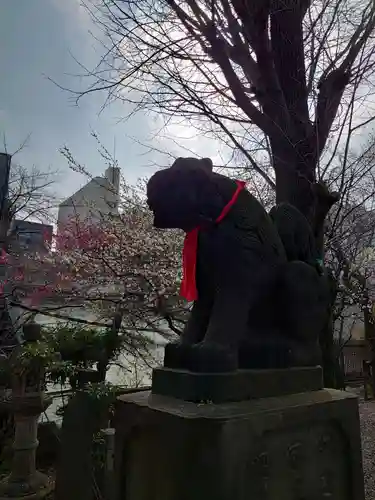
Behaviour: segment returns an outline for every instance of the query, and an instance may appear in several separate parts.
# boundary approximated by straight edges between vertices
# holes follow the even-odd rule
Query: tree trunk
[[[327,274],[327,278],[330,292],[329,295],[329,303],[327,306],[329,310],[327,322],[319,336],[319,341],[322,353],[322,362],[324,382],[325,387],[336,388],[339,382],[340,376],[340,368],[339,361],[336,356],[334,350],[334,325],[333,308],[336,300],[337,292],[337,283],[335,279],[331,274]]]
[[[271,143],[273,163],[276,179],[276,203],[286,202],[296,207],[312,224],[312,218],[314,211],[314,193],[312,187],[315,181],[315,175],[314,175],[316,163],[310,154],[303,155],[302,151],[295,151],[278,140],[273,140]]]
[[[365,339],[367,342],[370,349],[371,355],[370,366],[371,364],[371,378],[372,394],[375,395],[375,324],[373,314],[368,308],[366,303],[365,305],[364,312],[364,321]]]
[[[323,329],[320,333],[319,338],[319,343],[321,348],[324,386],[330,388],[336,388],[336,381],[338,373],[338,362],[336,359],[334,351],[334,332],[332,316],[331,312],[333,305],[331,302],[330,308],[330,312],[329,317],[327,323]]]
[[[106,340],[105,351],[103,354],[103,359],[99,361],[97,365],[98,377],[100,382],[104,382],[106,378],[106,375],[110,361],[112,360],[113,356],[118,344],[118,338],[121,325],[122,321],[123,314],[119,306],[118,307],[113,318],[112,325],[108,331],[106,335]]]
[[[309,148],[309,138],[301,139],[298,149],[292,148],[278,140],[271,140],[272,155],[276,178],[276,203],[287,202],[296,207],[307,219],[312,227],[316,243],[316,258],[323,260],[324,254],[324,223],[329,210],[338,198],[336,194],[331,194],[323,183],[316,183],[315,173],[317,164],[317,157],[314,146]],[[319,341],[321,348],[325,387],[335,387],[337,364],[334,353],[334,334],[332,310],[336,296],[332,279],[328,277],[330,281],[331,295],[331,301],[327,306],[329,310],[328,320],[323,331],[319,332]]]

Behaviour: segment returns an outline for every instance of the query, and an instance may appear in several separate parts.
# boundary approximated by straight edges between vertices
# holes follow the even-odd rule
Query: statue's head
[[[154,212],[154,226],[158,228],[177,228],[188,231],[205,221],[213,220],[216,214],[221,212],[222,199],[215,186],[212,161],[207,158],[202,159],[190,158],[178,158],[171,167],[157,172],[149,179],[147,186],[147,199],[149,207]]]

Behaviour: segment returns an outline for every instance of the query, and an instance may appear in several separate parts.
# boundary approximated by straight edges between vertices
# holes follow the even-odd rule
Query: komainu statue
[[[245,188],[244,183],[213,172],[211,159],[178,158],[172,166],[156,173],[150,178],[147,188],[148,204],[154,215],[154,225],[158,228],[179,228],[186,232],[183,260],[184,277],[181,288],[182,294],[189,300],[194,302],[191,314],[179,341],[166,346],[164,363],[166,367],[201,372],[226,372],[238,369],[279,368],[316,365],[320,363],[318,336],[327,318],[328,310],[328,287],[317,258],[312,230],[306,218],[295,208],[287,204],[278,205],[268,214],[257,200]]]

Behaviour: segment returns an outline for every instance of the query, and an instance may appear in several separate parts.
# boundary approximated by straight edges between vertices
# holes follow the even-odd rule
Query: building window
[[[18,238],[20,242],[24,245],[29,245],[31,242],[31,234],[27,232],[21,232],[23,233],[19,233]]]

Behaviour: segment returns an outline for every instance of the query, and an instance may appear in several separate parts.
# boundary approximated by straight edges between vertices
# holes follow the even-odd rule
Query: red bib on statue
[[[190,302],[197,300],[198,296],[196,284],[196,272],[198,243],[198,236],[200,228],[196,228],[186,233],[183,250],[183,278],[180,290],[180,295]],[[221,213],[215,222],[218,223],[222,221],[236,201],[240,192],[245,188],[246,183],[243,181],[236,180],[237,188],[231,200],[226,204]]]

